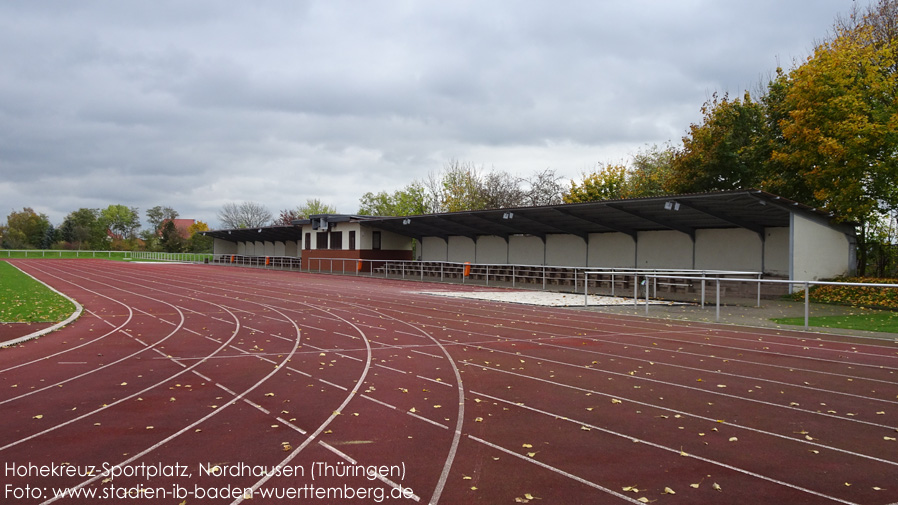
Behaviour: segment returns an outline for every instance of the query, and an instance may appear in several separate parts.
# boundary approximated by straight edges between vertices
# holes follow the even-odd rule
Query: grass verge
[[[8,323],[15,322],[56,322],[63,321],[75,311],[73,304],[68,300],[20,271],[5,261],[0,261],[0,322]]]
[[[818,316],[809,318],[809,326],[814,327],[836,328],[880,332],[898,333],[898,313],[884,312],[876,312],[878,313],[832,316]],[[804,317],[793,317],[791,318],[774,318],[773,321],[780,324],[795,325],[804,326]]]

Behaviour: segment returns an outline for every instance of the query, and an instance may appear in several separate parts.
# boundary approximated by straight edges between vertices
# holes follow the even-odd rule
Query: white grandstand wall
[[[229,241],[217,238],[213,238],[213,250],[215,254],[241,254],[238,252],[239,248],[239,243]]]
[[[791,252],[792,264],[790,277],[795,280],[819,280],[848,275],[852,269],[849,263],[851,244],[845,234],[797,214],[792,214],[791,239]]]
[[[530,265],[542,265],[545,261],[545,253],[543,241],[540,237],[525,235],[514,235],[509,237],[509,263],[513,264]]]
[[[595,233],[590,235],[588,266],[612,268],[635,268],[636,244],[633,238],[629,235],[617,232],[610,233]]]

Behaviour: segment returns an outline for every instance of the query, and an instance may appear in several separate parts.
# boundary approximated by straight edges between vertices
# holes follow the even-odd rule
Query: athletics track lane
[[[642,497],[662,503],[891,503],[896,501],[896,399],[896,346],[887,342],[605,316],[589,311],[541,308],[416,295],[411,291],[477,288],[210,267],[28,260],[16,264],[83,303],[88,312],[70,328],[0,353],[2,407],[19,409],[14,419],[3,421],[6,435],[1,447],[77,416],[67,409],[129,399],[46,434],[1,450],[5,461],[41,454],[45,461],[122,461],[141,453],[139,461],[160,462],[278,464],[293,455],[289,463],[307,467],[314,461],[405,464],[408,475],[392,482],[410,486],[420,500],[447,503],[499,503],[538,497],[546,503],[628,503]],[[45,387],[67,379],[61,389],[82,403],[61,405],[58,390]],[[19,399],[5,387],[12,378],[22,386],[35,393]],[[165,484],[218,485],[222,479],[167,480]],[[275,477],[261,486],[282,487],[309,481]],[[91,342],[50,359],[10,368],[72,347],[72,342]],[[364,485],[368,479],[334,478],[324,484]],[[228,483],[243,487],[258,484],[258,479],[234,478]],[[101,327],[110,334],[92,343]],[[46,418],[29,416],[40,407]],[[91,427],[102,434],[85,439]],[[97,480],[86,487],[109,486]],[[284,452],[283,441],[297,449]]]

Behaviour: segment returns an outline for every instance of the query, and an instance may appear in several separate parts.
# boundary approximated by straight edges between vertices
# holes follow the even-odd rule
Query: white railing
[[[702,306],[705,305],[704,291],[706,282],[713,282],[715,286],[715,321],[720,322],[721,292],[721,282],[735,282],[758,283],[758,307],[761,307],[760,294],[762,284],[775,285],[788,285],[788,292],[800,292],[794,288],[801,285],[803,291],[804,329],[809,329],[810,309],[810,287],[827,285],[834,286],[883,288],[898,289],[898,284],[878,283],[857,283],[826,281],[789,280],[753,278],[745,278],[723,277],[709,278],[705,276],[687,275],[663,275],[643,273],[644,279],[656,279],[660,277],[691,281],[702,280]],[[649,315],[649,289],[644,289],[644,298],[645,314]],[[638,290],[634,289],[634,307],[638,306],[639,300]],[[588,291],[584,291],[584,306],[588,305]],[[639,285],[634,282],[634,287]]]
[[[126,258],[131,257],[133,251],[107,251],[85,250],[58,250],[34,249],[30,250],[26,249],[0,249],[0,258],[6,257],[7,258],[105,258],[119,257]]]

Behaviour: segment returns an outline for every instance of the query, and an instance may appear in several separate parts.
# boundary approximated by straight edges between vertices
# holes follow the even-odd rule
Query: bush
[[[851,286],[819,285],[811,287],[809,293],[811,301],[816,302],[852,306],[898,309],[898,288]],[[898,284],[898,279],[878,278],[844,278],[835,280],[839,282],[889,284]],[[804,295],[803,290],[791,295],[794,300],[803,300]]]

